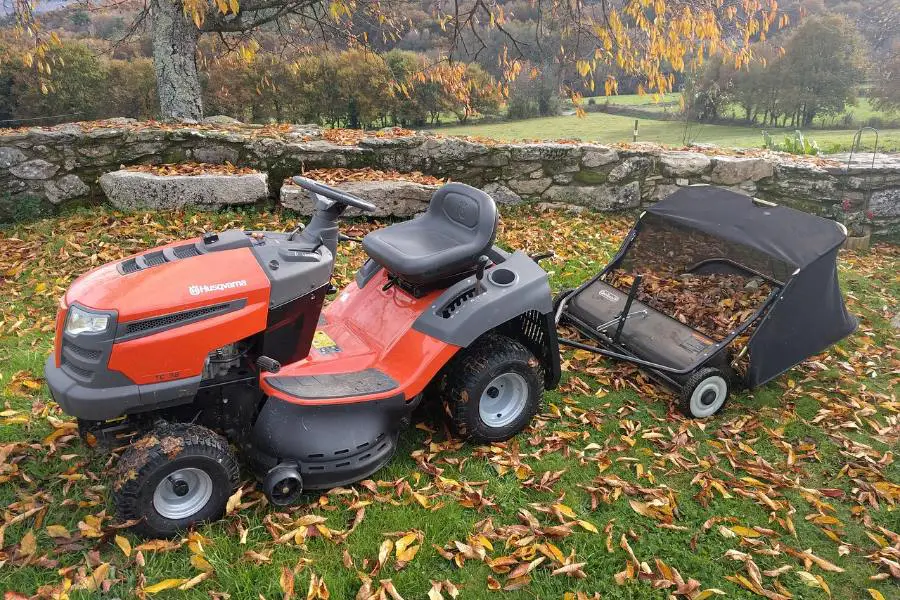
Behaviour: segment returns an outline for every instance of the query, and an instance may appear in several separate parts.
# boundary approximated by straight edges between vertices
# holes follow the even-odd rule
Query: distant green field
[[[819,117],[815,120],[815,128],[855,128],[862,124],[867,124],[872,119],[880,119],[884,123],[895,123],[900,121],[900,112],[887,113],[874,107],[868,98],[859,97],[854,105],[848,106],[842,115],[830,115]],[[594,102],[597,106],[606,104],[618,106],[638,107],[642,109],[657,112],[676,112],[680,110],[679,105],[681,94],[676,92],[657,97],[650,95],[637,95],[597,96],[583,99],[585,103]],[[744,118],[744,113],[740,106],[733,105],[726,108],[723,112],[724,116],[739,119]],[[846,119],[850,121],[848,126]]]
[[[632,140],[633,118],[603,113],[588,113],[586,117],[564,116],[540,118],[489,124],[474,124],[441,128],[437,131],[444,134],[480,136],[503,140],[542,139],[575,139],[605,143],[627,142]],[[692,125],[687,141],[695,143],[711,143],[726,147],[761,147],[763,142],[762,128],[721,125]],[[640,119],[638,141],[680,146],[685,144],[685,130],[683,122],[646,119]],[[818,129],[805,131],[804,135],[818,142],[824,152],[850,149],[855,129]],[[890,151],[900,150],[900,129],[886,129],[880,131],[879,149]],[[794,130],[766,128],[777,139]],[[871,149],[873,138],[867,134],[864,140],[864,147]],[[618,100],[626,97],[619,95]]]
[[[653,95],[639,95],[635,94],[629,95],[599,96],[583,98],[586,103],[592,100],[597,104],[603,104],[608,103],[614,105],[635,106],[656,105],[672,103],[678,103],[682,93],[676,92],[662,95],[660,98]]]

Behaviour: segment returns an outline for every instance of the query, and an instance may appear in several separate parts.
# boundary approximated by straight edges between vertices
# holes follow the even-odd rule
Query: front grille
[[[131,335],[155,329],[168,327],[182,322],[196,319],[226,310],[230,307],[229,303],[212,305],[190,310],[158,317],[127,323],[126,326],[125,335]]]
[[[98,350],[94,350],[83,348],[69,342],[65,342],[64,347],[73,353],[85,360],[94,362],[100,359],[102,352]]]
[[[93,375],[93,371],[78,366],[63,358],[62,362],[62,366],[72,374],[77,377],[87,380],[91,379]]]

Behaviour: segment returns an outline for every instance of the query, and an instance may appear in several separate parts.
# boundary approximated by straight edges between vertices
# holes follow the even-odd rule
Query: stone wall
[[[51,205],[104,202],[99,177],[124,165],[193,161],[248,166],[268,174],[269,202],[277,201],[283,178],[306,169],[333,167],[393,169],[403,172],[417,171],[482,187],[504,204],[535,201],[576,204],[599,210],[635,209],[662,198],[678,187],[701,182],[719,185],[843,221],[855,233],[870,225],[876,235],[900,234],[900,161],[889,157],[870,168],[853,168],[848,173],[842,163],[755,151],[730,155],[709,149],[694,151],[670,151],[648,144],[618,147],[593,144],[533,143],[485,143],[449,137],[380,134],[339,137],[340,144],[327,140],[316,126],[256,126],[226,123],[174,126],[123,120],[0,131],[0,183],[4,207],[27,201]]]

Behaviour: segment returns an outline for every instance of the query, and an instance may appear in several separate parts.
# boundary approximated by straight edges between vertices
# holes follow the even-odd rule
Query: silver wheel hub
[[[213,485],[211,477],[203,470],[196,468],[185,468],[174,471],[158,483],[153,495],[153,507],[164,518],[175,520],[180,520],[193,516],[205,507],[212,495]]]
[[[690,406],[691,414],[699,418],[710,416],[720,409],[726,398],[728,386],[726,381],[721,376],[712,376],[705,379],[698,384],[692,393],[690,401]]]
[[[479,414],[483,423],[490,427],[497,428],[506,426],[515,421],[526,407],[529,392],[528,383],[522,375],[514,372],[509,372],[500,375],[491,380],[482,393],[479,403]]]

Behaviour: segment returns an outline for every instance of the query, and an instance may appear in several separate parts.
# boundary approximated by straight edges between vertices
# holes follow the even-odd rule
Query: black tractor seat
[[[449,183],[437,190],[432,197],[428,208],[423,216],[371,232],[363,238],[363,248],[369,256],[393,275],[414,286],[427,286],[474,270],[478,258],[489,250],[495,239],[499,216],[494,200],[485,192],[461,183]]]

